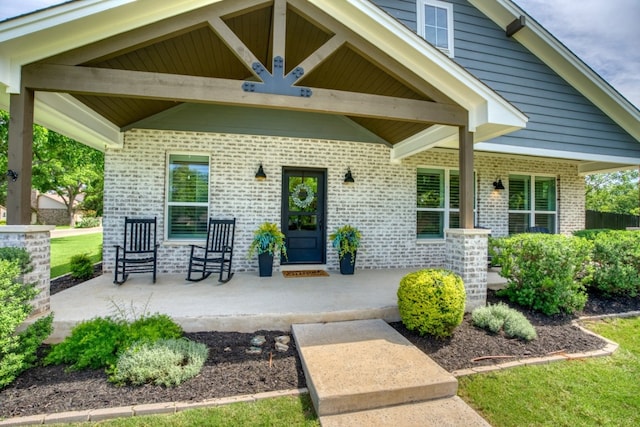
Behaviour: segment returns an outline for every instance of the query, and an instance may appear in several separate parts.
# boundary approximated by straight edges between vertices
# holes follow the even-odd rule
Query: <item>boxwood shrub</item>
[[[497,264],[502,266],[500,274],[508,280],[507,287],[499,293],[506,296],[513,302],[550,315],[561,313],[570,314],[583,309],[587,301],[586,284],[590,279],[590,262],[592,243],[585,239],[554,234],[534,234],[527,233],[490,240],[490,253]]]
[[[464,285],[462,279],[451,271],[440,269],[425,269],[416,272],[407,274],[401,281],[397,292],[399,313],[403,323],[408,330],[415,330],[422,335],[427,334],[440,338],[451,336],[454,330],[463,320],[466,296]]]
[[[593,239],[593,261],[595,269],[590,286],[598,290],[605,296],[616,296],[635,297],[640,294],[640,231],[613,230],[608,232],[595,235]]]

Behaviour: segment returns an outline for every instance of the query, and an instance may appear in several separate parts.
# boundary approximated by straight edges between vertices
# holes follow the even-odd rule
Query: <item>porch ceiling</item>
[[[319,112],[344,116],[393,145],[436,124],[467,125],[467,112],[434,87],[322,12],[307,4],[300,10],[295,7],[296,1],[243,1],[236,1],[237,9],[229,12],[229,2],[208,6],[41,60],[24,67],[23,84],[41,91],[67,93],[97,114],[122,129],[185,102],[237,105]],[[284,71],[287,76],[295,67],[302,67],[305,73],[293,86],[308,87],[314,92],[308,100],[290,96],[266,105],[258,98],[251,102],[241,88],[243,81],[262,81],[252,68],[257,61],[273,74],[272,58],[279,55],[285,58]],[[216,90],[198,96],[184,95],[193,86],[216,86]],[[352,106],[333,108],[342,100],[351,100]]]

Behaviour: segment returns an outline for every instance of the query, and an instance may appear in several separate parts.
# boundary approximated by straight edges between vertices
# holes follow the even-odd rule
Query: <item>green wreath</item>
[[[312,189],[305,183],[301,183],[296,186],[291,194],[292,201],[297,207],[302,208],[306,208],[311,205],[314,199],[315,195]],[[306,197],[304,199],[300,196],[304,196],[306,193]]]

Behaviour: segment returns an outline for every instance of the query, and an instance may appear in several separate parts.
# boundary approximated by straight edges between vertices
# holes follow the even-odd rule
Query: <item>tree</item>
[[[55,132],[40,128],[44,130],[42,139],[34,134],[33,186],[41,192],[53,191],[64,201],[69,217],[69,225],[74,226],[74,215],[77,209],[75,205],[76,200],[80,194],[90,190],[94,192],[101,192],[104,167],[104,157],[103,153]]]
[[[639,174],[638,170],[629,170],[604,174],[590,175],[586,177],[586,208],[589,210],[635,215],[640,215],[639,182]]]
[[[65,204],[69,218],[69,225],[74,226],[74,215],[77,209],[76,202],[79,195],[84,192],[89,199],[91,210],[102,211],[102,202],[95,199],[102,197],[104,165],[104,157],[103,153],[62,135],[34,124],[32,187],[44,193],[51,191],[61,197]],[[7,169],[8,139],[8,130],[9,116],[7,112],[0,110],[0,170],[3,174]],[[0,181],[0,204],[5,204],[7,195],[6,180],[6,174]]]

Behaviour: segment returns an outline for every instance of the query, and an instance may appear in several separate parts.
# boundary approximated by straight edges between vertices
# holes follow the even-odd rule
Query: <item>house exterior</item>
[[[38,224],[59,225],[69,225],[69,214],[64,200],[58,195],[54,193],[41,193],[36,190],[32,190],[32,205],[36,212],[36,221]],[[77,205],[83,198],[83,193],[74,201],[74,205]],[[78,221],[81,216],[79,212],[75,214],[75,220]]]
[[[257,271],[257,260],[245,258],[254,231],[263,221],[278,223],[287,236],[289,256],[275,262],[283,264],[325,264],[334,270],[339,263],[327,235],[344,223],[358,227],[363,235],[357,268],[450,267],[462,274],[474,304],[482,304],[486,288],[486,237],[522,232],[535,225],[563,235],[584,227],[584,174],[635,167],[640,163],[640,112],[510,0],[182,0],[159,4],[152,1],[89,0],[68,3],[0,24],[0,81],[11,95],[0,96],[0,104],[27,130],[31,120],[105,151],[104,269],[111,272],[125,216],[157,217],[159,228],[159,273],[183,273],[187,269],[189,244],[202,241],[208,217],[237,218],[234,270]],[[22,194],[25,182],[11,183],[13,224],[22,224]],[[25,131],[10,134],[10,145],[19,158],[27,158]],[[261,166],[267,179],[255,180]],[[344,183],[348,172],[355,182]]]

